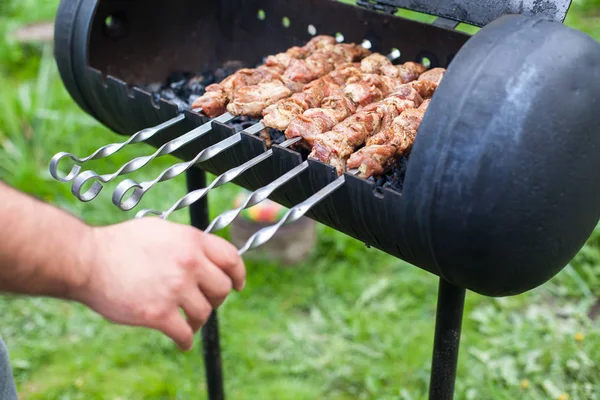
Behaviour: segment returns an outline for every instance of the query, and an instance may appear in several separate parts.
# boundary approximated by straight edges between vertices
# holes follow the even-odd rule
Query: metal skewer
[[[116,153],[131,144],[140,143],[146,141],[164,129],[177,123],[186,117],[182,114],[179,115],[154,127],[144,129],[137,132],[124,142],[118,143],[113,143],[100,147],[90,155],[86,157],[78,157],[71,153],[65,152],[59,152],[51,160],[49,169],[52,177],[57,180],[63,182],[69,182],[77,177],[82,166],[80,166],[88,161],[105,158]],[[66,176],[62,177],[58,174],[59,164],[64,158],[68,158],[75,162],[75,164]]]
[[[211,190],[232,181],[244,172],[272,156],[274,150],[271,149],[257,156],[237,167],[231,169],[216,177],[211,184],[204,188],[190,192],[177,201],[171,208],[163,212],[150,209],[139,211],[135,218],[139,218],[148,215],[156,215],[164,219],[166,219],[174,212],[190,206],[201,199]],[[286,148],[301,140],[300,136],[283,142],[280,146]]]
[[[269,241],[284,224],[293,222],[299,219],[303,216],[314,206],[341,187],[345,182],[345,176],[343,175],[338,178],[324,187],[304,201],[288,210],[278,223],[261,229],[251,236],[247,241],[243,247],[238,250],[238,254],[242,255],[251,249],[257,248]],[[348,171],[349,173],[355,175],[359,172],[358,169]]]
[[[204,231],[208,233],[220,230],[226,227],[234,221],[244,209],[252,207],[266,199],[277,189],[307,169],[308,169],[309,165],[307,161],[303,162],[277,179],[269,184],[258,189],[249,195],[242,205],[235,209],[226,211],[217,216]]]
[[[181,136],[166,143],[160,147],[151,155],[134,158],[126,163],[115,172],[111,174],[100,175],[93,171],[89,170],[83,172],[75,178],[71,188],[73,195],[83,202],[87,202],[96,198],[103,188],[102,183],[107,183],[113,180],[119,176],[131,173],[140,169],[156,158],[170,154],[194,140],[210,132],[212,128],[212,122],[227,123],[235,117],[231,114],[227,112],[220,116],[192,130]],[[82,188],[90,181],[95,181],[89,189],[82,193]]]
[[[135,207],[141,200],[145,193],[159,183],[172,179],[182,174],[196,164],[206,161],[210,159],[238,143],[242,140],[241,131],[201,151],[190,161],[173,165],[162,172],[158,177],[153,180],[139,183],[131,179],[127,179],[119,183],[113,194],[112,199],[113,203],[123,211],[128,211]],[[260,122],[242,131],[254,136],[266,127]],[[130,196],[125,201],[124,198],[131,189],[134,189]]]

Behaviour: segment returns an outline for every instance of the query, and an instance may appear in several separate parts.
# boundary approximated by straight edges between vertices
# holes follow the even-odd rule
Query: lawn
[[[437,290],[436,277],[320,225],[318,244],[308,259],[291,269],[267,262],[247,261],[248,283],[244,293],[233,293],[220,310],[224,372],[228,399],[259,399],[426,399]],[[495,299],[467,293],[457,384],[457,399],[600,399],[600,324],[597,313],[600,290],[600,227],[570,265],[544,286],[518,296]],[[0,299],[0,333],[9,347],[21,399],[205,399],[205,380],[199,345],[190,353],[179,352],[170,340],[152,331],[112,325],[83,307],[54,299],[4,297]],[[52,180],[47,172],[49,159],[57,152],[65,150],[84,155],[103,144],[124,140],[78,109],[63,87],[53,61],[51,46],[41,43],[20,44],[7,34],[26,24],[53,18],[58,1],[0,1],[0,179],[68,210],[92,224],[109,224],[132,218],[135,212],[118,212],[110,201],[111,185],[92,203],[83,204],[73,199],[68,186]],[[600,5],[598,1],[576,1],[566,22],[600,39]],[[183,176],[161,185],[161,192],[149,192],[140,207],[166,208],[186,192]],[[153,151],[142,144],[92,166],[111,171],[130,158]],[[210,194],[211,216],[225,209],[237,188],[226,186]],[[165,157],[131,177],[135,179],[149,179],[176,160]],[[188,222],[186,212],[175,213],[174,220]]]

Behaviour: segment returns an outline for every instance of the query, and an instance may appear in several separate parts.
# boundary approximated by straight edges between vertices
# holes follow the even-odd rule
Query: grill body
[[[543,14],[545,18],[503,17],[472,37],[435,24],[425,24],[329,0],[275,1],[264,0],[226,1],[182,1],[176,8],[167,2],[155,0],[140,4],[113,0],[64,1],[58,14],[56,57],[63,80],[78,105],[107,126],[125,136],[178,115],[176,106],[167,102],[154,103],[150,95],[134,86],[164,79],[173,70],[196,70],[236,59],[253,66],[265,56],[308,41],[310,24],[318,34],[343,34],[347,42],[371,41],[374,51],[385,53],[394,48],[401,50],[400,62],[429,58],[433,66],[449,67],[421,126],[408,166],[403,194],[387,189],[375,191],[373,182],[346,175],[346,184],[311,210],[307,216],[439,276],[453,284],[489,296],[514,295],[536,287],[555,275],[584,243],[600,216],[600,192],[595,184],[600,176],[600,162],[591,152],[600,147],[600,140],[593,128],[599,125],[596,99],[600,97],[600,48],[588,36],[560,25],[570,2],[566,1],[542,2],[549,6],[538,10],[524,1],[516,8],[483,7],[466,14],[438,3],[439,9],[418,0],[414,8],[485,26],[504,11]],[[311,160],[309,169],[273,193],[272,199],[290,208],[338,177],[330,166]],[[241,175],[233,182],[250,190],[260,188],[302,162],[300,153],[274,145],[274,156]],[[243,142],[198,167],[218,175],[266,151],[263,140],[243,134]],[[190,160],[201,150],[235,133],[229,126],[213,122],[213,131],[174,153],[179,159]],[[185,111],[185,120],[153,137],[149,143],[157,147],[207,121],[202,116]],[[404,1],[387,1],[385,6],[406,6]],[[287,29],[282,22],[287,16],[291,23]],[[518,93],[509,89],[520,84]],[[257,18],[261,9],[265,19]]]

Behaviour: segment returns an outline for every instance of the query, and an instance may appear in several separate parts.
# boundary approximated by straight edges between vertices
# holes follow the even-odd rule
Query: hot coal
[[[175,104],[180,111],[190,110],[195,99],[203,94],[207,86],[221,81],[238,70],[245,67],[241,62],[231,61],[213,71],[208,70],[198,73],[186,71],[176,71],[170,74],[164,83],[153,83],[141,87],[151,94],[157,103],[161,98]],[[406,171],[407,157],[401,157],[395,165],[384,176],[368,178],[375,183],[375,191],[380,193],[386,188],[402,193]],[[250,127],[261,120],[244,116],[237,116],[227,124],[239,132]],[[281,131],[267,127],[268,137],[264,133],[260,135],[267,140],[268,145],[283,143],[286,139],[285,134]],[[309,150],[303,149],[297,149],[305,161],[308,157]]]

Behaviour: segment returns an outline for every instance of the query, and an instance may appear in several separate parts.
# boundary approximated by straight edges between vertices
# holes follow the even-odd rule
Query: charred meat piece
[[[268,85],[271,89],[267,90],[262,89],[261,86],[267,84],[264,82],[256,85],[248,86],[237,91],[226,109],[234,115],[246,114],[247,110],[252,109],[252,114],[246,115],[256,115],[258,107],[262,107],[261,111],[277,101],[290,96],[301,91],[304,83],[312,81],[329,73],[337,67],[359,60],[368,54],[368,51],[360,46],[347,44],[339,44],[331,48],[324,48],[314,53],[304,60],[294,60],[290,66],[283,75],[278,79],[290,90],[287,96],[283,95],[282,90],[276,90],[277,96],[273,96],[271,91],[274,86],[281,88],[282,84]],[[246,105],[246,94],[250,92],[254,93],[253,94],[250,107]]]
[[[366,111],[373,111],[383,104],[377,103],[392,93],[397,93],[388,100],[391,105],[396,105],[398,99],[413,101],[417,106],[422,101],[421,97],[429,97],[434,92],[430,88],[433,84],[427,81],[422,82],[416,81],[405,83],[402,78],[394,78],[373,74],[364,74],[359,81],[351,83],[334,95],[324,101],[321,107],[307,110],[302,116],[291,121],[285,132],[287,138],[302,137],[303,141],[299,145],[309,148],[313,147],[316,138],[322,134],[331,130],[339,123],[350,117],[357,111],[362,111],[365,107],[369,107]],[[342,97],[345,101],[341,101]]]
[[[390,126],[393,118],[408,109],[420,106],[424,98],[430,98],[437,84],[430,81],[415,81],[402,85],[400,90],[383,100],[364,107],[355,114],[334,126],[332,130],[314,138],[314,146],[310,156],[334,166],[340,174],[344,172],[346,161],[356,149],[381,131],[384,132],[381,137],[385,139],[385,134],[390,134],[387,128]]]
[[[387,67],[394,71],[398,68],[394,66],[387,57],[377,53],[373,53],[362,59],[359,65],[355,64],[347,64],[342,66],[321,78],[314,81],[307,85],[302,93],[295,94],[288,99],[283,100],[267,108],[263,113],[264,118],[263,123],[267,126],[283,131],[287,129],[292,120],[299,117],[308,109],[319,107],[326,98],[335,94],[338,88],[353,82],[360,82],[365,74],[381,74]],[[302,125],[302,119],[297,122]],[[381,78],[384,79],[393,79],[391,78]]]
[[[442,68],[435,68],[421,74],[419,77],[419,80],[424,81],[429,81],[435,83],[437,86],[440,83],[446,71],[446,69]]]
[[[287,50],[286,52],[268,56],[265,63],[266,67],[277,67],[280,71],[282,73],[288,68],[294,59],[304,59],[318,50],[335,45],[337,43],[334,37],[323,35],[313,37],[305,46],[301,47],[295,46]]]
[[[207,86],[205,94],[194,101],[192,108],[201,107],[204,114],[212,118],[224,113],[227,102],[231,99],[234,93],[241,88],[269,80],[278,79],[279,75],[266,67],[262,66],[254,69],[244,69],[240,70],[226,78],[220,83],[214,84]]]
[[[429,104],[430,100],[426,100],[416,109],[407,109],[399,116],[394,119],[390,127],[373,137],[371,143],[368,142],[367,145],[350,156],[347,163],[347,167],[352,169],[357,168],[359,171],[359,176],[365,178],[376,175],[381,175],[391,168],[396,163],[396,158],[409,152],[416,137],[420,125]]]
[[[325,47],[318,50],[305,59],[296,59],[291,61],[290,65],[283,74],[283,76],[293,81],[308,83],[334,70],[336,67],[346,63],[359,61],[368,56],[371,52],[360,45],[352,44],[338,44],[331,47]]]
[[[225,112],[227,104],[231,99],[234,93],[240,88],[270,81],[279,77],[289,66],[296,57],[305,58],[316,52],[329,47],[333,47],[336,43],[335,38],[328,36],[317,36],[310,41],[304,46],[300,48],[296,47],[291,48],[287,52],[278,54],[267,59],[266,64],[254,69],[245,69],[238,71],[224,80],[220,83],[208,86],[204,95],[196,99],[192,105],[192,108],[201,108],[203,113],[208,117],[213,118],[218,116]]]

